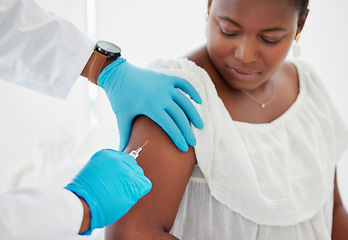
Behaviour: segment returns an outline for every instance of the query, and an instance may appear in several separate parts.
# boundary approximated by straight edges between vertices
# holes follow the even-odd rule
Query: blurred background
[[[82,165],[99,149],[109,147],[118,148],[118,140],[116,120],[104,92],[83,78],[77,81],[66,100],[57,100],[0,80],[0,107],[1,111],[0,126],[0,193],[19,186],[45,185],[64,186]],[[114,42],[122,48],[123,55],[131,63],[143,67],[155,59],[180,57],[197,48],[205,42],[205,17],[207,0],[177,0],[173,1],[149,0],[36,0],[44,8],[68,19],[93,39]],[[346,58],[348,54],[348,29],[344,27],[348,20],[348,1],[342,0],[310,0],[310,12],[300,40],[301,52],[301,59],[311,64],[317,71],[326,85],[344,121],[348,124],[348,77],[346,73],[348,62]],[[345,203],[348,198],[347,180],[348,164],[344,157],[339,166],[339,182]]]

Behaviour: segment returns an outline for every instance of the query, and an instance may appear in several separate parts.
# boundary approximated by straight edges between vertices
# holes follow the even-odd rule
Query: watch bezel
[[[110,42],[104,41],[99,41],[96,43],[95,50],[107,56],[108,59],[113,58],[117,58],[121,56],[121,48],[114,44]]]

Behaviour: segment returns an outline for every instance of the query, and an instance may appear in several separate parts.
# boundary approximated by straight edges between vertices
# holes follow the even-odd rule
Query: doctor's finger
[[[174,100],[184,112],[192,123],[196,128],[202,129],[204,125],[202,120],[197,110],[193,104],[183,93],[178,90],[177,89],[177,93],[174,97]]]
[[[124,150],[128,144],[130,138],[132,123],[133,119],[129,118],[122,118],[121,116],[117,118],[117,123],[119,131],[120,141],[119,149],[120,151],[124,151]]]
[[[190,96],[196,103],[201,104],[202,102],[202,100],[200,96],[194,87],[186,80],[182,78],[178,78],[178,77],[174,80],[175,82],[174,86],[182,90]]]
[[[190,124],[189,120],[183,111],[177,104],[173,103],[170,107],[166,109],[168,113],[173,120],[176,124],[180,130],[182,134],[186,140],[187,144],[189,144],[191,146],[195,146],[196,142],[196,140],[191,128],[191,124]]]
[[[180,130],[174,121],[168,114],[166,111],[163,110],[155,114],[150,115],[146,115],[150,118],[160,126],[169,136],[178,149],[184,152],[188,151],[188,146],[183,135],[182,134]]]

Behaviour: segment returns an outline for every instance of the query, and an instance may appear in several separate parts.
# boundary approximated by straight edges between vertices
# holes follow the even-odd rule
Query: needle
[[[141,150],[148,142],[147,140],[141,148],[140,146]]]
[[[142,146],[135,150],[133,150],[128,154],[134,157],[136,159],[139,155],[139,154],[142,149],[148,142],[147,140]]]

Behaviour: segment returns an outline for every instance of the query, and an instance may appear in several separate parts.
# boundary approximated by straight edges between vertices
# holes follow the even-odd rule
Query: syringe
[[[133,150],[128,154],[134,157],[136,159],[138,157],[140,152],[145,145],[146,145],[148,141],[146,141],[144,145],[135,150]]]

